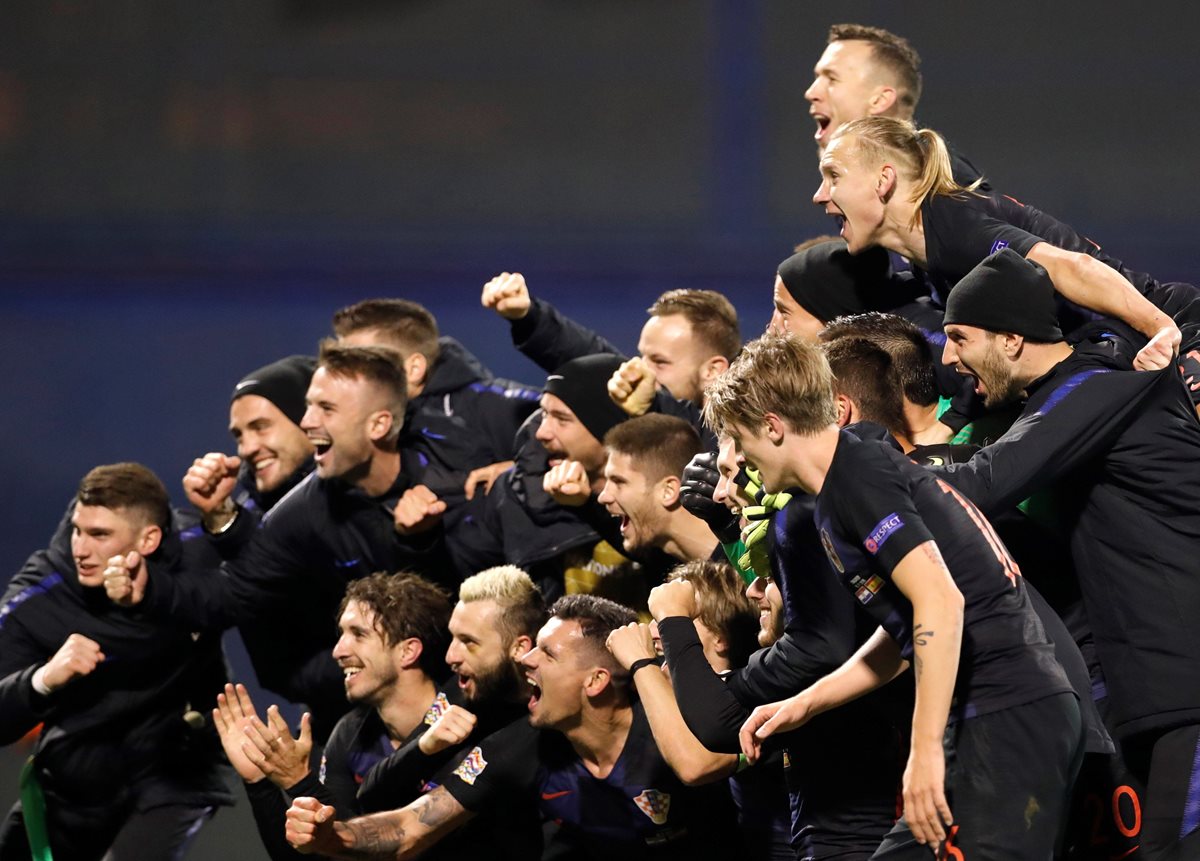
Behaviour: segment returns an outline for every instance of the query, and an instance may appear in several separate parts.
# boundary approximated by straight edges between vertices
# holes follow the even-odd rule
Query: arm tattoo
[[[927,645],[929,639],[935,635],[934,630],[922,630],[924,625],[918,624],[914,626],[913,634],[913,638],[915,646],[923,646]]]
[[[461,808],[457,801],[442,787],[438,787],[419,800],[415,806],[418,814],[418,821],[423,825],[431,829],[437,828],[455,815]]]
[[[394,814],[384,814],[347,821],[343,823],[354,839],[354,853],[356,857],[371,857],[379,853],[397,852],[403,848],[406,835],[405,829],[399,822],[393,821]]]

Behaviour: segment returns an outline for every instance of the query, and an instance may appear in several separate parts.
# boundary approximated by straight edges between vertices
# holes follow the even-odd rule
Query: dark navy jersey
[[[733,808],[725,780],[703,787],[686,787],[660,755],[641,704],[635,702],[630,730],[621,754],[606,778],[593,777],[563,734],[534,728],[520,721],[487,738],[470,751],[443,786],[466,810],[481,811],[501,799],[523,797],[545,817],[559,824],[557,839],[585,857],[600,859],[688,859],[723,856],[736,849],[737,831]]]
[[[814,518],[829,560],[842,583],[898,644],[905,660],[913,657],[913,607],[891,580],[892,571],[909,552],[928,541],[935,541],[965,602],[961,651],[951,718],[967,718],[1072,690],[1029,600],[1018,568],[984,517],[966,498],[882,441],[860,439],[843,431],[817,503]]]

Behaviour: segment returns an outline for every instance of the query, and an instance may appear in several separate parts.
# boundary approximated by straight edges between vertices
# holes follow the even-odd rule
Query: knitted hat
[[[891,262],[886,250],[875,246],[855,256],[849,253],[844,239],[836,239],[814,245],[788,258],[779,265],[778,273],[784,286],[798,304],[823,323],[828,323],[840,316],[892,309],[913,299],[912,290],[902,288],[893,281]]]
[[[295,424],[299,424],[306,410],[305,396],[316,366],[316,360],[310,356],[294,355],[269,364],[250,373],[237,384],[231,396],[232,401],[244,396],[254,394],[265,398],[272,403]]]
[[[575,415],[587,430],[598,440],[602,440],[609,429],[631,417],[611,400],[607,390],[608,381],[623,362],[621,357],[610,354],[595,354],[568,361],[547,378],[543,392],[557,396]]]
[[[1010,332],[1037,342],[1051,343],[1063,340],[1056,312],[1055,290],[1048,274],[1043,267],[1008,248],[1002,248],[985,259],[958,282],[947,299],[943,324],[959,324],[978,327],[994,332]]]

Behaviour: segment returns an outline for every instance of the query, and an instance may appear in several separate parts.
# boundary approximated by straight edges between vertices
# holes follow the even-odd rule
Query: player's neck
[[[367,472],[360,480],[356,482],[357,486],[369,496],[376,497],[384,495],[396,481],[401,471],[401,456],[399,451],[390,448],[386,449],[377,448],[373,454]]]
[[[579,724],[566,732],[567,738],[590,774],[601,779],[607,777],[624,749],[632,723],[633,711],[628,702],[616,705],[587,708]]]
[[[794,435],[791,443],[793,451],[790,461],[793,481],[786,482],[788,486],[796,485],[814,496],[820,493],[834,456],[840,437],[840,431],[836,424],[831,424],[813,434],[802,436]]]
[[[403,742],[422,722],[437,693],[437,687],[431,679],[419,670],[403,670],[386,699],[377,709],[379,715],[385,726],[389,736],[393,742]]]
[[[700,559],[709,559],[718,544],[708,524],[692,515],[681,506],[671,513],[670,533],[662,548],[664,552],[674,558],[684,562]]]

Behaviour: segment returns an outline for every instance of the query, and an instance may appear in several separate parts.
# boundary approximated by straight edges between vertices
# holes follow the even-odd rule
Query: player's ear
[[[669,475],[660,480],[658,484],[658,495],[662,505],[668,509],[678,504],[681,485],[680,478],[676,476]]]
[[[156,524],[148,524],[142,528],[137,541],[135,549],[144,557],[149,555],[156,551],[161,544],[162,534],[162,529]]]
[[[518,660],[532,650],[533,646],[533,640],[527,635],[521,634],[514,639],[509,648],[509,654],[512,660]]]
[[[839,427],[844,427],[853,422],[853,402],[846,395],[838,393],[835,397],[837,412],[837,423]]]
[[[409,668],[417,664],[423,651],[423,642],[418,638],[412,637],[404,640],[398,645],[400,666],[403,668]]]
[[[592,668],[584,683],[584,690],[588,697],[597,697],[607,689],[612,681],[612,675],[610,670],[604,667],[598,666]]]
[[[775,413],[767,412],[764,417],[764,421],[766,425],[766,435],[771,442],[776,443],[780,442],[784,437],[786,428],[782,419]]]

